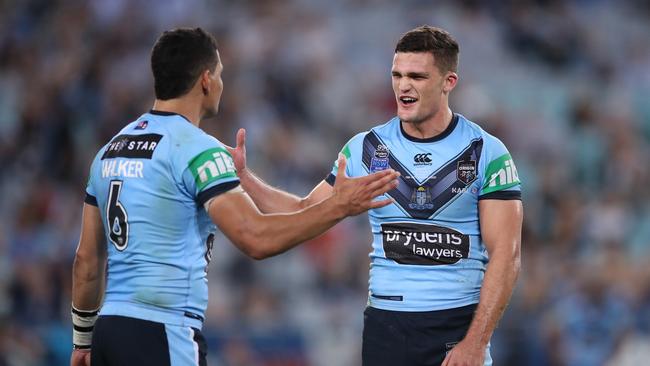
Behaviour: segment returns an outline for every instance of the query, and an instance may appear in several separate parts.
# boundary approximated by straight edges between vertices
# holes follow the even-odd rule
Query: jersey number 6
[[[121,191],[123,182],[118,180],[114,180],[110,182],[108,202],[106,210],[107,226],[110,240],[118,251],[123,251],[128,246],[128,235],[129,231],[128,216],[124,206],[119,202],[119,198]]]

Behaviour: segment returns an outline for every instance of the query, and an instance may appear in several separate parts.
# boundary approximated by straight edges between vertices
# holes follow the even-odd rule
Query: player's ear
[[[211,79],[210,76],[210,72],[207,68],[201,75],[199,79],[201,86],[203,94],[204,95],[208,95],[210,88]]]
[[[446,74],[443,86],[443,92],[448,93],[452,91],[455,87],[458,81],[458,77],[457,73],[450,71]]]

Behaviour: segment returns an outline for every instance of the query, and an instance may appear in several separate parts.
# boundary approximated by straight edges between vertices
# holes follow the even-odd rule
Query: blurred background
[[[219,40],[225,88],[219,116],[201,126],[224,142],[233,145],[236,128],[247,127],[250,166],[269,183],[303,195],[327,175],[338,151],[352,135],[392,118],[395,108],[390,82],[390,69],[394,47],[401,34],[423,23],[446,28],[461,43],[460,81],[451,98],[452,108],[501,138],[512,152],[522,177],[526,218],[523,239],[523,270],[510,305],[493,338],[494,365],[650,365],[650,33],[650,1],[559,1],[271,0],[263,1],[144,0],[45,1],[0,0],[0,366],[67,365],[71,346],[70,303],[71,265],[78,238],[82,203],[89,165],[96,151],[121,128],[152,106],[153,92],[149,61],[150,48],[163,30],[179,26],[203,26]],[[359,365],[362,315],[366,300],[370,235],[366,215],[342,222],[325,235],[286,254],[259,263],[247,259],[222,237],[216,242],[210,274],[210,301],[204,333],[209,343],[209,365],[244,366]]]

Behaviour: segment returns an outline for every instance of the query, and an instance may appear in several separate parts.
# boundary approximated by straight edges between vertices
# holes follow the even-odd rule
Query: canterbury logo
[[[419,154],[416,154],[414,157],[414,162],[417,163],[431,163],[432,161],[430,157],[431,155],[431,153],[423,153]]]

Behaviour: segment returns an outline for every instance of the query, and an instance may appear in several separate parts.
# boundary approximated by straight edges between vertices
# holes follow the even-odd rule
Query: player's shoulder
[[[372,127],[367,133],[373,133],[380,136],[390,137],[395,131],[399,129],[399,118],[396,116],[389,120],[379,125]]]
[[[398,121],[397,117],[396,117],[380,125],[375,126],[367,130],[358,133],[348,140],[345,147],[352,149],[360,149],[362,146],[365,139],[368,135],[373,134],[385,138],[389,138],[391,126],[393,129],[395,121]]]
[[[482,128],[480,124],[470,120],[461,114],[457,113],[458,119],[458,125],[462,130],[473,138],[480,138],[484,141],[484,146],[504,146],[503,142],[499,138],[488,132],[483,128]]]

